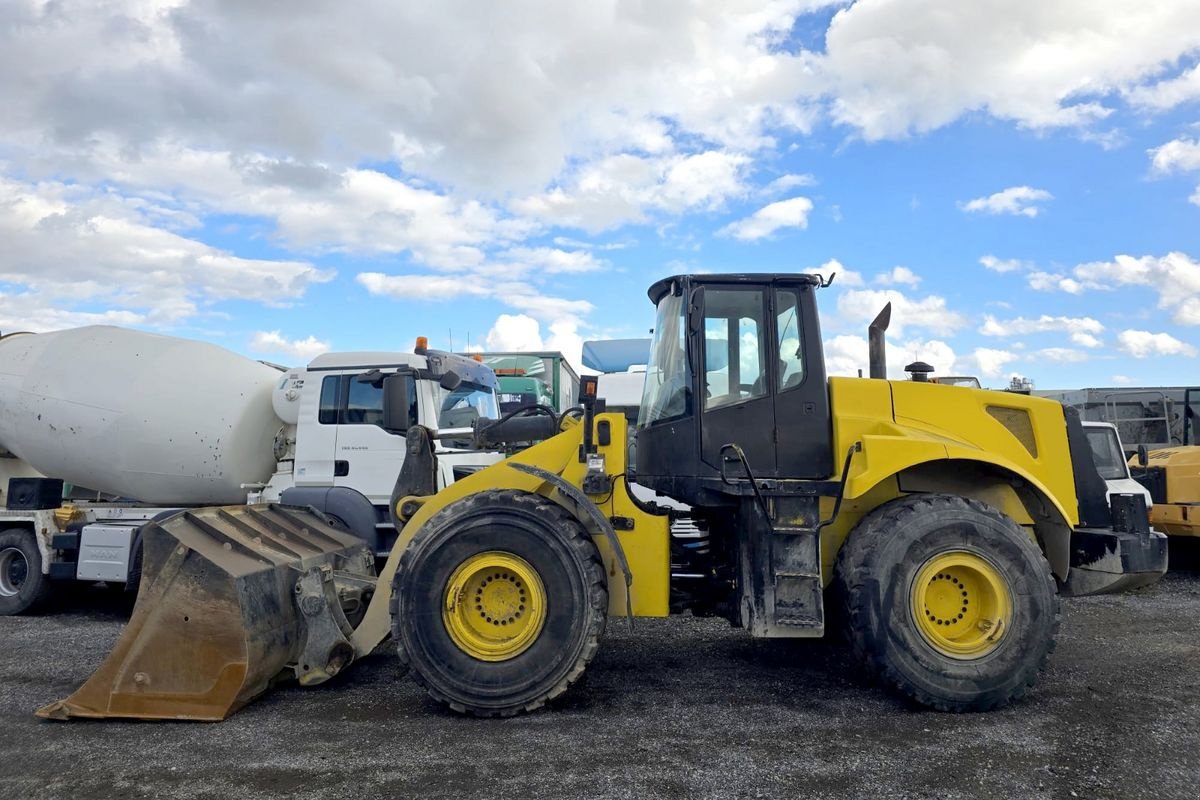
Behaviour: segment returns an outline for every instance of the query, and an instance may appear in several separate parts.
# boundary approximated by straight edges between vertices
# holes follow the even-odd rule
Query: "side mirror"
[[[439,383],[442,388],[451,391],[457,389],[462,382],[462,378],[455,370],[451,369],[441,376]]]
[[[1146,446],[1143,444],[1139,444],[1137,450],[1137,462],[1140,467],[1145,468],[1148,464],[1148,452]]]
[[[399,373],[386,377],[383,381],[383,429],[393,433],[403,433],[407,431],[411,423],[410,411],[412,399],[409,393],[410,374],[405,373]]]
[[[356,376],[355,381],[359,383],[368,384],[376,387],[380,387],[385,377],[383,373],[378,369],[374,369]]]

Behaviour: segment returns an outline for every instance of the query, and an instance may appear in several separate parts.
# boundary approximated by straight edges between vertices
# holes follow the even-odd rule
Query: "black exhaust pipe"
[[[869,369],[871,378],[886,379],[886,356],[885,333],[890,322],[891,304],[889,301],[869,326]]]

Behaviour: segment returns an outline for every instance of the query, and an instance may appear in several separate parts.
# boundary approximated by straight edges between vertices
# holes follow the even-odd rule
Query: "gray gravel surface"
[[[0,618],[0,798],[449,797],[595,797],[1196,798],[1200,790],[1200,575],[1189,571],[1135,594],[1067,600],[1058,648],[1039,684],[1017,705],[988,714],[950,715],[915,710],[864,681],[841,648],[823,641],[757,641],[715,619],[640,620],[634,633],[615,620],[586,678],[546,711],[505,721],[472,720],[443,711],[398,671],[395,656],[383,649],[324,687],[279,689],[222,723],[43,722],[31,716],[36,707],[69,694],[98,665],[121,631],[126,611],[111,593],[82,589],[43,617]]]

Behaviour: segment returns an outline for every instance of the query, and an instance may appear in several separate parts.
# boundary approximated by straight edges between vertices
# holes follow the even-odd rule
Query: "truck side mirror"
[[[1146,446],[1143,444],[1139,444],[1137,450],[1137,462],[1140,468],[1145,468],[1148,464],[1148,452]]]
[[[455,370],[451,369],[444,373],[440,378],[439,383],[442,388],[451,391],[457,389],[462,382],[462,378]]]
[[[409,394],[410,375],[405,373],[397,373],[386,377],[383,381],[383,429],[393,433],[403,433],[407,431],[412,421],[410,411],[412,399]]]

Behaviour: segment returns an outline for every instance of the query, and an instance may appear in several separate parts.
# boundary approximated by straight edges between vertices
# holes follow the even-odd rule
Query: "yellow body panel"
[[[419,499],[421,507],[405,524],[380,576],[379,586],[361,624],[356,628],[352,640],[359,656],[371,652],[390,632],[389,606],[392,581],[401,554],[423,524],[444,507],[478,492],[501,489],[522,490],[542,495],[573,512],[572,503],[549,483],[508,466],[514,463],[529,464],[560,476],[572,486],[581,487],[588,467],[577,459],[583,439],[583,427],[576,422],[568,420],[562,433],[460,480],[435,495]],[[633,520],[632,530],[617,530],[617,537],[628,561],[633,579],[631,603],[634,616],[666,616],[669,610],[670,548],[668,516],[644,513],[627,494],[624,478],[627,453],[627,422],[623,414],[597,414],[596,425],[605,420],[610,426],[610,444],[596,447],[605,460],[605,473],[616,478],[611,492],[589,497],[607,518],[620,517]],[[608,578],[610,615],[626,616],[626,594],[623,574],[606,537],[593,530],[592,534],[600,552]],[[576,514],[587,525],[586,515]]]
[[[1156,529],[1174,536],[1200,536],[1200,446],[1182,446],[1161,449],[1149,452],[1147,466],[1150,470],[1161,469],[1165,474],[1165,502],[1155,502],[1149,510],[1150,524]],[[1135,456],[1129,460],[1129,466],[1135,471],[1142,469]]]
[[[852,459],[846,482],[845,499],[837,521],[822,532],[823,569],[828,582],[838,549],[859,519],[880,505],[909,491],[936,491],[972,497],[997,508],[1032,531],[1039,524],[1008,480],[1015,476],[1036,490],[1051,512],[1049,520],[1062,529],[1078,525],[1078,508],[1062,406],[1054,401],[1008,393],[926,383],[840,378],[829,378],[835,457],[839,458],[837,479],[841,479],[841,459],[856,442],[863,447]],[[1027,419],[1036,444],[1036,455],[988,409],[1002,415],[1012,412]],[[822,515],[832,513],[833,499],[822,500]]]
[[[1159,468],[1166,472],[1166,503],[1200,503],[1200,446],[1182,446],[1161,449],[1149,452],[1147,465],[1149,469]],[[1133,469],[1139,469],[1135,456],[1129,463]]]

